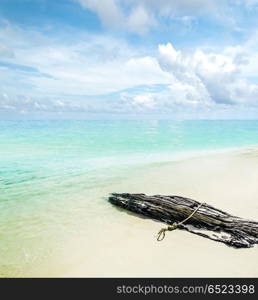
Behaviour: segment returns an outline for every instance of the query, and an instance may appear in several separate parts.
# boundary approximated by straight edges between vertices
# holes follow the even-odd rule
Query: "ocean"
[[[85,242],[78,246],[85,255],[92,255],[94,249],[87,241],[91,237],[100,239],[107,234],[104,227],[107,222],[116,222],[116,214],[106,200],[110,192],[130,192],[123,183],[133,178],[135,180],[149,169],[195,156],[241,148],[258,146],[258,121],[252,120],[192,121],[146,120],[78,120],[24,121],[0,121],[0,276],[41,276],[58,274],[63,267],[62,262],[68,258],[64,253],[67,242],[75,237],[81,237]],[[71,255],[73,262],[77,259],[76,252]],[[143,185],[142,192],[146,191]]]

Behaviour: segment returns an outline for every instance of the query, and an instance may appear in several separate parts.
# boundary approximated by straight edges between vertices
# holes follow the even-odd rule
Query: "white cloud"
[[[143,107],[152,108],[156,105],[156,102],[153,96],[154,95],[148,94],[141,94],[143,95],[138,95],[134,97],[133,96],[133,100],[134,104],[138,105],[139,104],[145,106]]]
[[[173,16],[177,14],[200,14],[209,12],[215,14],[221,7],[222,9],[224,3],[228,1],[214,0],[175,0],[171,1],[167,0],[158,0],[160,1],[152,0],[142,0],[141,2],[149,9],[155,11],[159,14],[163,16]],[[129,0],[134,4],[138,2],[137,0]]]
[[[258,86],[256,82],[250,82],[248,76],[255,76],[258,64],[257,47],[258,33],[243,45],[227,47],[218,50],[196,49],[187,52],[178,50],[170,43],[163,45],[159,45],[157,53],[153,53],[149,49],[137,48],[128,45],[124,40],[107,36],[100,36],[78,33],[65,38],[56,36],[52,38],[32,30],[25,30],[7,23],[0,31],[0,52],[1,58],[5,65],[0,67],[0,92],[4,95],[0,96],[0,109],[4,110],[35,111],[76,111],[103,110],[107,111],[148,110],[167,111],[176,107],[214,107],[214,105],[258,105]],[[140,86],[154,86],[163,85],[157,92],[141,90]],[[83,95],[99,97],[104,100],[92,102],[83,99]],[[121,94],[121,99],[110,100],[105,98],[108,93]],[[135,87],[140,88],[136,93]]]
[[[166,44],[168,45],[159,45],[159,62],[162,69],[173,74],[178,82],[173,84],[173,90],[177,89],[181,90],[184,95],[181,99],[186,99],[187,101],[194,102],[199,101],[205,103],[210,103],[210,96],[203,81],[199,77],[195,72],[191,61],[191,57],[185,56],[179,51],[175,50],[171,43]]]
[[[7,93],[10,85],[15,81],[15,86],[20,89],[20,93],[32,95],[41,95],[41,94],[58,96],[59,95],[99,95],[133,87],[139,85],[165,84],[170,82],[170,75],[162,71],[156,59],[145,55],[141,49],[136,50],[128,45],[125,41],[105,36],[100,36],[77,34],[74,40],[70,41],[59,39],[47,38],[42,34],[27,30],[23,30],[10,25],[7,27],[0,29],[0,38],[13,51],[13,57],[7,56],[2,58],[6,63],[13,64],[21,67],[14,70],[10,67],[5,67],[5,73],[0,74],[2,90]],[[33,73],[28,68],[35,70]],[[45,43],[41,43],[42,39]]]
[[[104,26],[108,28],[115,29],[122,29],[131,31],[139,34],[143,34],[151,28],[156,25],[156,21],[152,13],[146,10],[144,6],[138,3],[130,7],[129,12],[126,12],[123,8],[122,1],[117,0],[101,0],[103,1],[95,0],[77,0],[83,7],[88,9],[96,13]],[[130,0],[126,5],[130,4]]]
[[[157,23],[154,17],[151,13],[148,13],[144,7],[145,6],[140,5],[136,7],[135,7],[130,15],[129,14],[128,21],[128,27],[130,31],[135,32],[142,34],[148,31],[149,29],[150,28],[155,27],[155,26]]]
[[[180,84],[187,84],[192,90],[191,94],[197,101],[197,99],[203,103],[211,101],[218,103],[244,103],[248,104],[253,103],[258,103],[257,85],[250,83],[241,77],[241,67],[248,62],[245,55],[241,53],[240,49],[226,49],[224,53],[206,53],[200,50],[196,50],[192,55],[181,53],[183,52],[178,51],[170,44],[159,46],[159,61],[161,66],[164,70],[173,74]],[[188,90],[185,86],[184,91]]]
[[[177,107],[182,107],[190,109],[213,109],[217,110],[223,108],[225,109],[233,105],[238,106],[252,107],[257,107],[258,103],[258,84],[250,82],[245,78],[245,68],[248,66],[250,58],[247,52],[245,45],[241,46],[229,47],[222,49],[220,53],[198,49],[189,54],[175,49],[171,43],[163,45],[159,45],[158,50],[158,61],[162,70],[170,74],[170,83],[167,89],[159,91],[155,93],[139,93],[135,95],[127,95],[126,100],[133,105],[137,103],[149,110],[153,110],[166,111],[173,110]]]
[[[100,0],[102,1],[96,0],[78,0],[78,1],[82,6],[95,12],[96,12],[100,19],[103,23],[106,26],[116,28],[118,24],[122,24],[123,20],[123,15],[120,9],[115,0]]]
[[[4,45],[1,45],[0,43],[0,57],[13,57],[14,54],[13,53],[11,50],[12,49],[10,49]]]
[[[96,13],[102,23],[106,28],[127,30],[138,34],[142,34],[148,31],[158,25],[160,18],[166,18],[177,19],[180,17],[182,22],[185,26],[190,27],[196,16],[205,16],[214,17],[226,23],[229,22],[230,24],[234,23],[233,16],[229,14],[230,8],[238,3],[236,1],[228,0],[157,0],[101,0],[73,0],[78,2],[82,7],[90,10]],[[249,0],[248,5],[249,7],[255,4],[256,0]],[[240,3],[245,6],[246,6],[245,0],[241,0]]]
[[[174,18],[178,15],[182,16],[182,22],[187,26],[192,23],[195,14],[200,15],[209,13],[212,15],[220,16],[227,1],[217,0],[172,0],[174,1],[166,0],[126,0],[128,1],[120,0],[75,0],[84,8],[88,9],[96,13],[103,25],[108,28],[127,30],[139,34],[143,34],[157,25],[159,17],[165,17]]]

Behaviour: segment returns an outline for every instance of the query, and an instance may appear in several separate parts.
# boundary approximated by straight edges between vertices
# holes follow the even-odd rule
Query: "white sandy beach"
[[[166,238],[161,242],[156,242],[155,235],[164,224],[152,220],[146,219],[121,211],[107,203],[105,209],[110,211],[110,215],[97,226],[92,229],[91,233],[87,238],[87,242],[82,242],[81,238],[71,240],[64,253],[62,259],[69,257],[71,264],[65,266],[61,274],[54,274],[59,276],[72,277],[258,277],[258,245],[248,249],[237,249],[231,248],[221,243],[216,242],[179,230],[167,233]],[[210,204],[235,215],[258,221],[258,149],[245,149],[226,153],[209,155],[175,162],[165,166],[148,169],[145,174],[139,174],[128,182],[124,182],[117,187],[117,192],[143,192],[147,194],[170,194],[186,196]]]

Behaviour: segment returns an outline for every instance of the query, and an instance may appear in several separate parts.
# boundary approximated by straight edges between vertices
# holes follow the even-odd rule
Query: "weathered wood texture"
[[[217,241],[222,242],[230,246],[238,248],[248,248],[258,243],[258,222],[253,221],[234,216],[205,203],[203,203],[196,213],[185,224],[177,226],[179,229],[183,229],[198,235]],[[178,196],[164,196],[160,195],[148,196],[144,194],[114,193],[109,198],[109,200],[112,204],[141,215],[164,222],[170,225],[175,222],[179,222],[189,216],[200,203],[200,202],[187,198]]]

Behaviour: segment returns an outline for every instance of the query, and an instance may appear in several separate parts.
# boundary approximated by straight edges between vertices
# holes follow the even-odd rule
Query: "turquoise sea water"
[[[132,176],[145,169],[155,165],[162,164],[201,153],[258,145],[258,121],[154,121],[116,120],[98,121],[100,120],[78,121],[65,120],[67,121],[0,121],[0,276],[18,276],[40,274],[39,268],[61,251],[62,241],[68,239],[72,234],[83,235],[87,238],[87,233],[91,230],[92,218],[96,227],[96,218],[105,216],[104,199],[107,195],[107,191],[112,190],[112,185]]]

